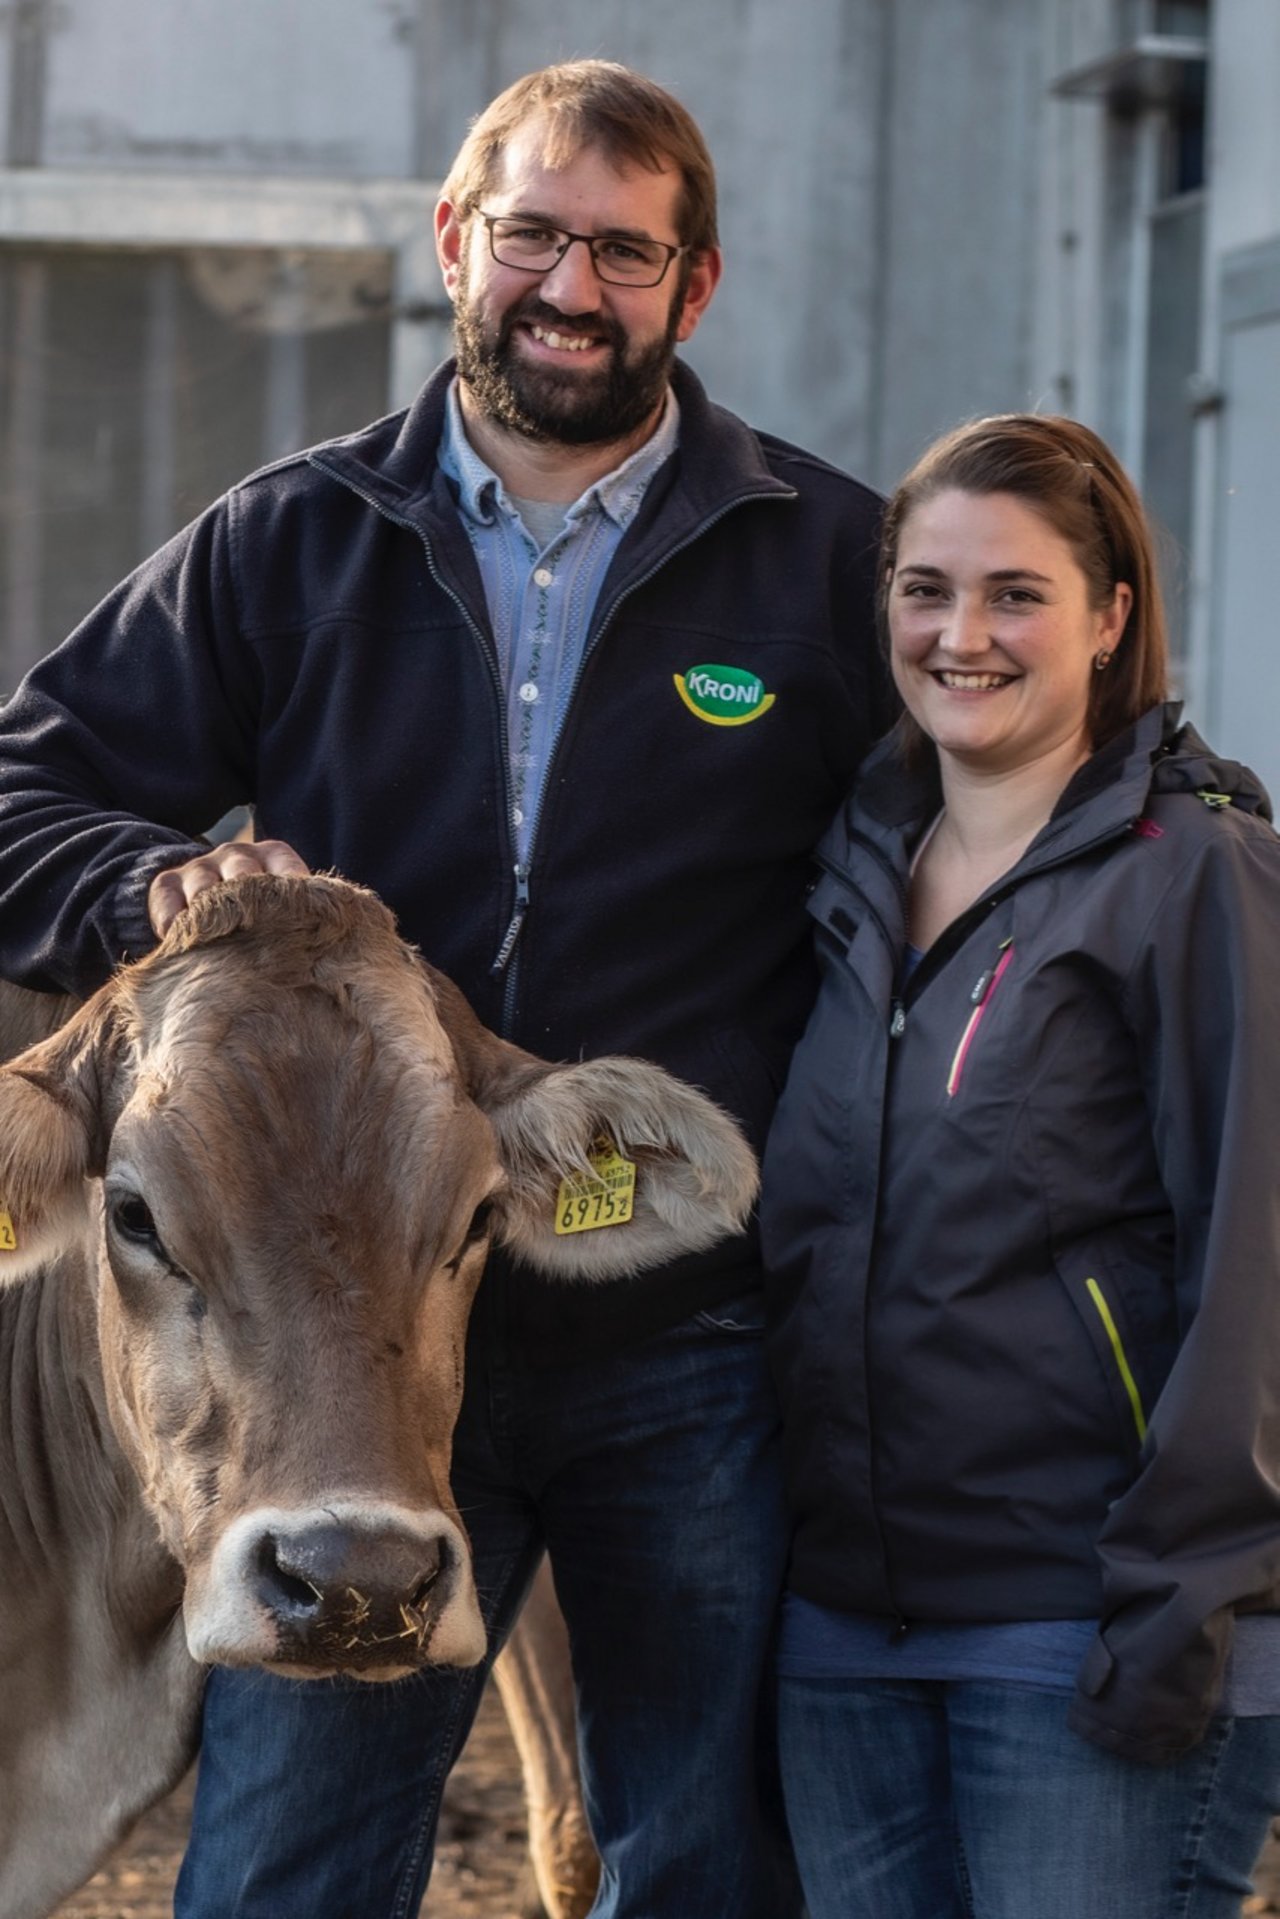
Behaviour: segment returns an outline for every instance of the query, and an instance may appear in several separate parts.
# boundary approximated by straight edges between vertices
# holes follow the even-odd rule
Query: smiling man
[[[555,165],[545,146],[551,128],[541,116],[518,131],[504,152],[495,178],[483,185],[488,211],[475,204],[477,183],[456,168],[437,210],[437,239],[447,287],[453,300],[460,396],[469,439],[492,458],[527,461],[534,447],[543,449],[530,474],[560,468],[567,488],[607,472],[652,434],[665,404],[675,346],[692,334],[720,276],[720,252],[707,234],[695,249],[676,240],[684,188],[680,169],[671,162],[652,168],[624,155],[584,147]],[[565,225],[591,216],[592,232],[576,233]]]
[[[647,1055],[713,1094],[760,1146],[814,987],[805,899],[811,849],[893,706],[872,633],[878,499],[845,475],[715,407],[675,351],[697,328],[721,276],[712,163],[691,116],[661,87],[612,63],[586,60],[526,76],[480,114],[451,171],[435,218],[441,268],[457,314],[457,353],[405,413],[266,469],[233,489],[111,596],[0,712],[0,974],[81,993],[152,943],[185,901],[226,874],[329,866],[378,890],[427,957],[457,980],[489,1027],[545,1058]],[[620,1287],[559,1287],[492,1257],[473,1313],[452,1486],[470,1536],[492,1658],[547,1550],[573,1641],[587,1804],[605,1870],[595,1912],[610,1919],[786,1919],[798,1906],[767,1784],[766,1658],[787,1548],[774,1405],[762,1357],[760,1252],[752,1233]],[[176,1900],[180,1919],[385,1919],[414,1912],[427,1876],[441,1788],[474,1714],[487,1665],[378,1688],[215,1671],[208,1687],[195,1832]],[[199,832],[235,802],[256,804],[258,842],[211,850]]]

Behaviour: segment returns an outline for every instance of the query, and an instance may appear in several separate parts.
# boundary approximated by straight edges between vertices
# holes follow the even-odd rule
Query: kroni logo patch
[[[684,674],[673,676],[676,690],[688,710],[708,724],[720,726],[739,726],[757,719],[775,703],[775,694],[766,691],[760,677],[745,670],[727,665],[705,664],[688,668]]]

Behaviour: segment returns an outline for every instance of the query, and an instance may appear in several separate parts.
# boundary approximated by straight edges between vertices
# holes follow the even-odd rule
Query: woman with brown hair
[[[795,1537],[780,1656],[782,1746],[789,1809],[812,1919],[1223,1919],[1236,1912],[1280,1792],[1280,1233],[1272,1144],[1280,1080],[1280,851],[1264,796],[1248,770],[1217,759],[1166,701],[1166,641],[1148,522],[1120,463],[1091,431],[1068,420],[1015,415],[972,422],[931,447],[891,500],[882,547],[880,610],[905,721],[871,760],[824,842],[813,895],[824,984],[769,1140],[764,1213]]]

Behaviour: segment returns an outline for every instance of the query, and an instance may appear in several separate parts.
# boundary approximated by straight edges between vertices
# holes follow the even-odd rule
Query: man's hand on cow
[[[306,874],[311,870],[291,846],[281,840],[228,841],[179,866],[163,870],[153,878],[148,893],[148,916],[155,933],[162,937],[178,914],[201,892],[221,882],[260,872],[279,874]]]

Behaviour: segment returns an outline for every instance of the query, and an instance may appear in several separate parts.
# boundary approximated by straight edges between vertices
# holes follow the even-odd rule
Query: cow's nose
[[[334,1659],[353,1671],[403,1655],[409,1663],[424,1651],[440,1607],[451,1588],[455,1554],[446,1537],[425,1538],[393,1529],[373,1532],[339,1523],[315,1522],[294,1528],[264,1531],[251,1552],[254,1596],[278,1624],[282,1655],[309,1661]]]
[[[189,1651],[201,1663],[239,1667],[258,1665],[304,1677],[346,1672],[371,1680],[393,1679],[427,1665],[473,1666],[483,1659],[487,1646],[464,1534],[455,1520],[438,1506],[413,1507],[341,1494],[293,1508],[255,1506],[232,1517],[208,1553],[189,1564],[183,1610]]]
[[[440,1539],[421,1540],[407,1534],[369,1533],[337,1524],[311,1524],[294,1531],[271,1531],[262,1536],[254,1555],[258,1595],[262,1602],[286,1618],[304,1618],[322,1608],[330,1594],[345,1594],[349,1588],[369,1588],[407,1604],[421,1604],[441,1573],[445,1542]]]

